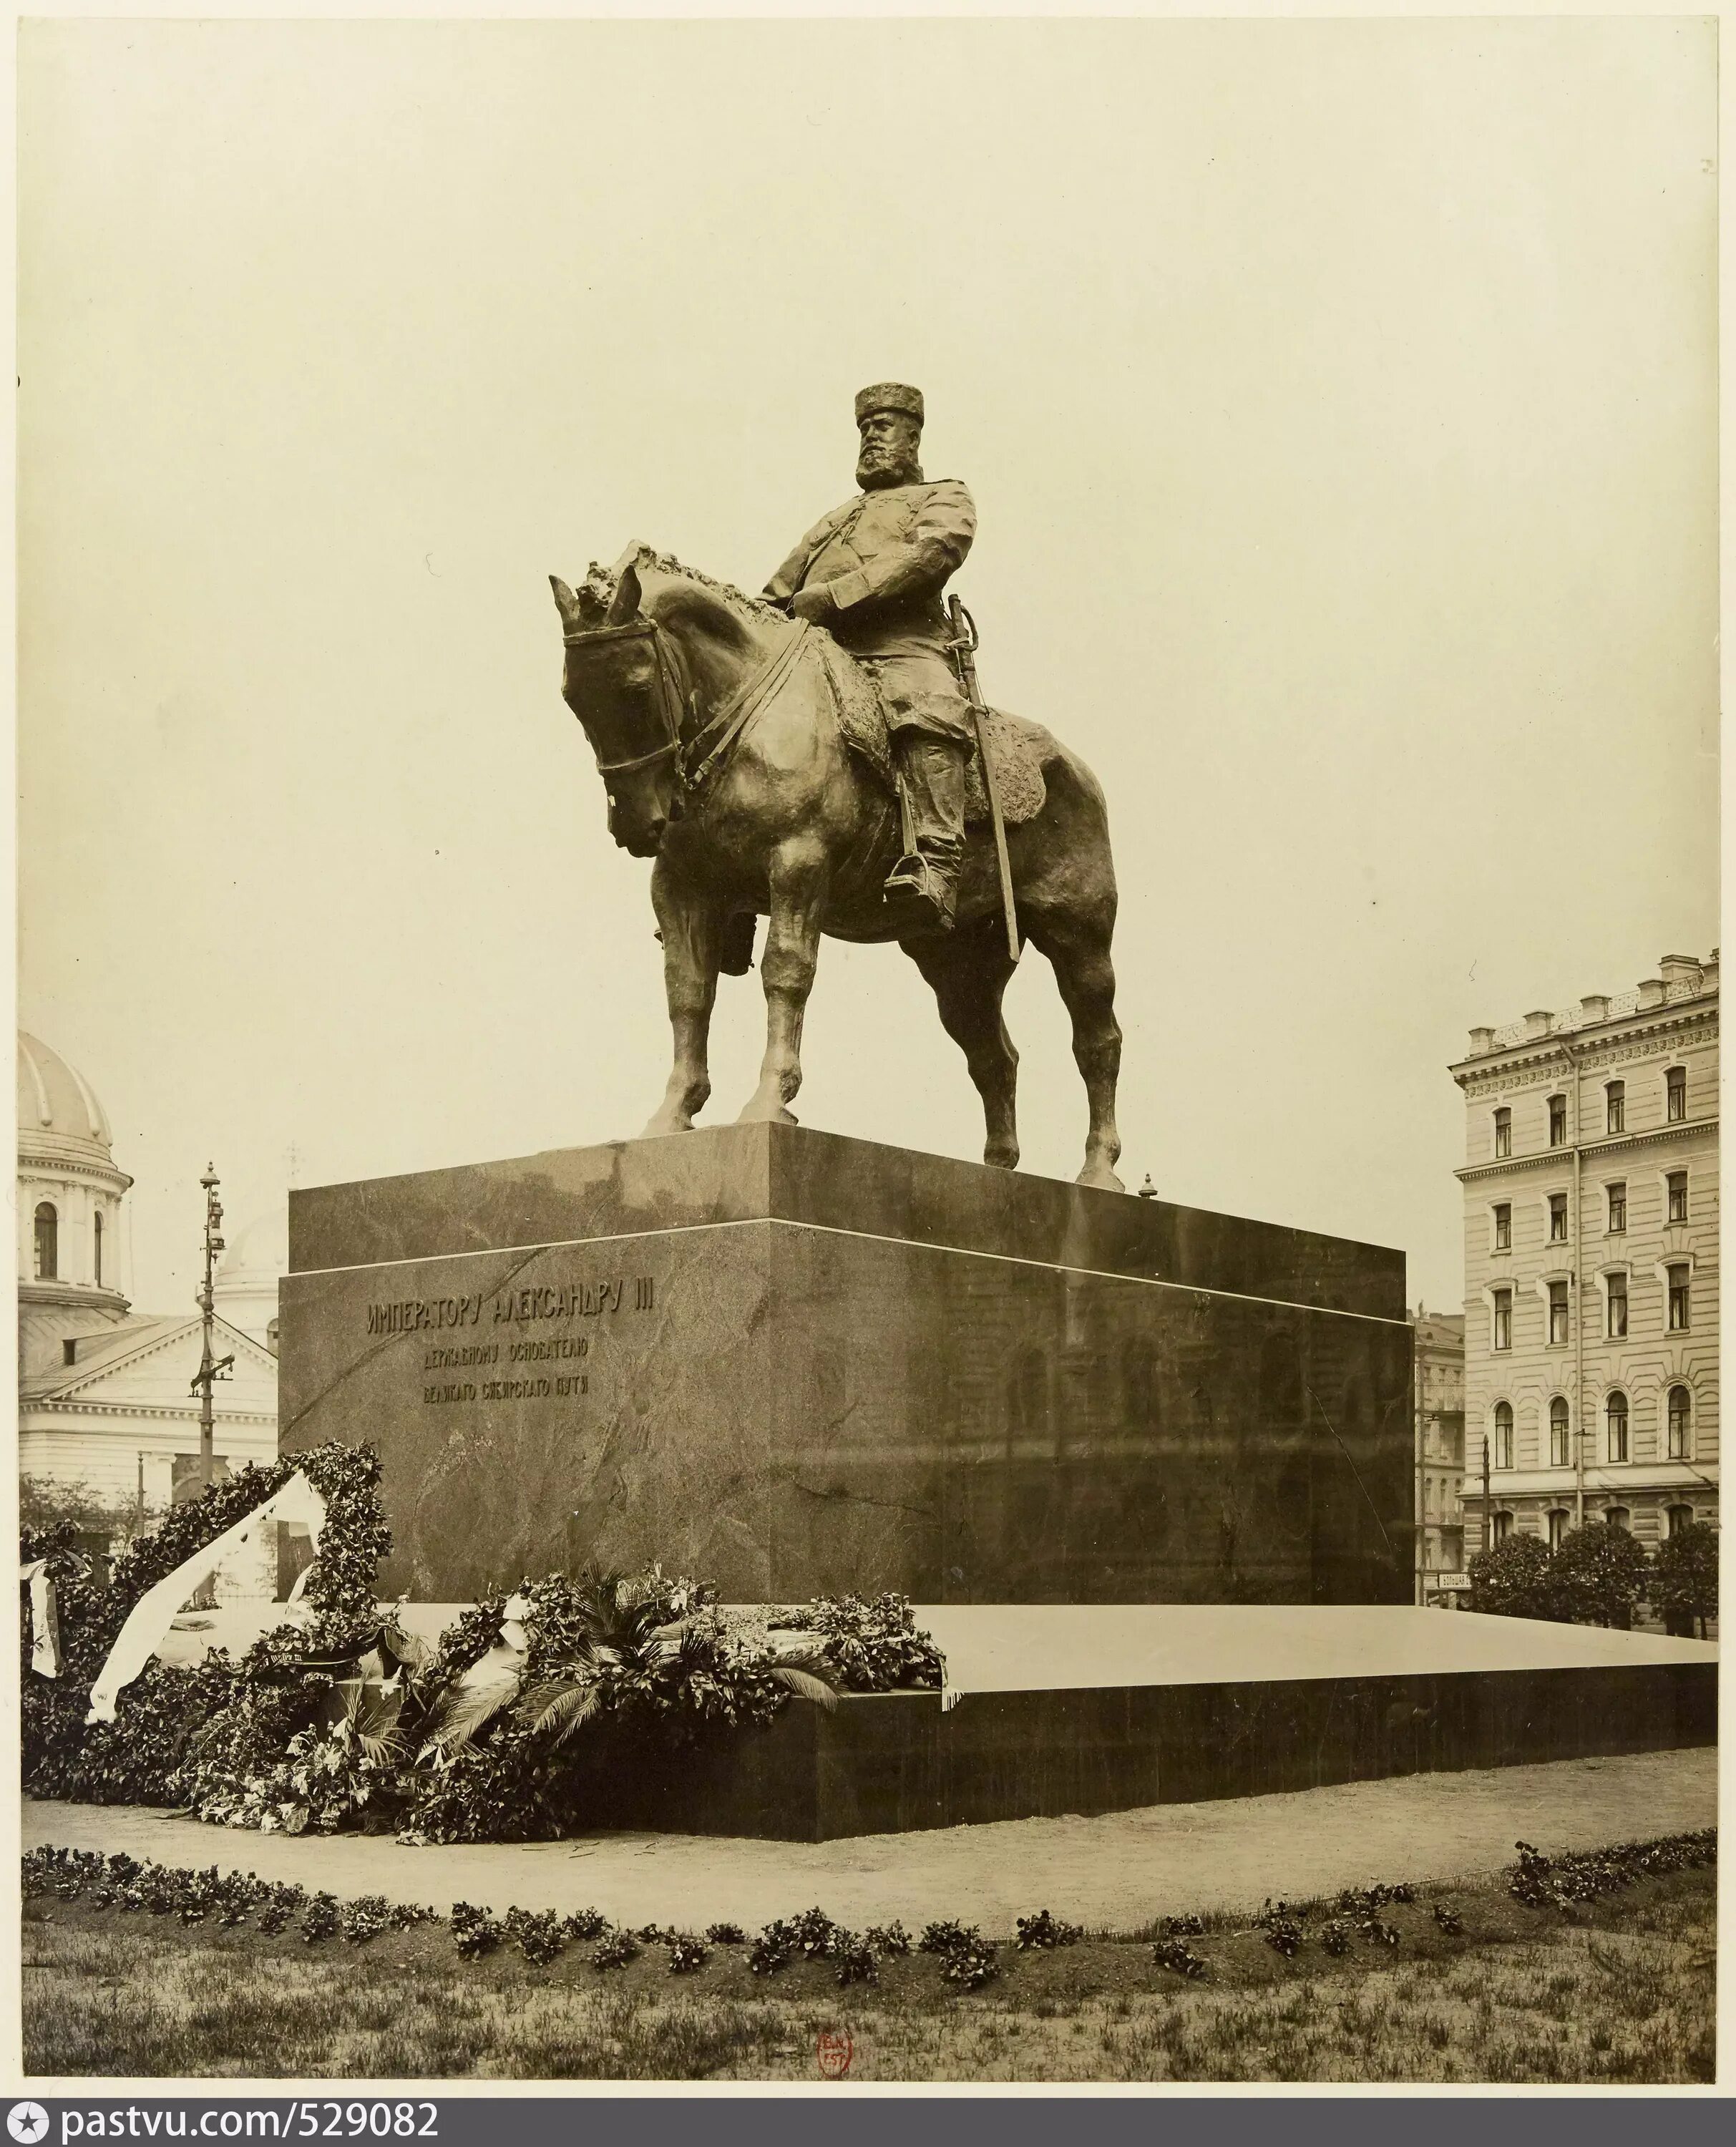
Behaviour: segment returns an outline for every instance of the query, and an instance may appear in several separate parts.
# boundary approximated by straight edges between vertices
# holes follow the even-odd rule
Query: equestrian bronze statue
[[[578,590],[551,577],[565,633],[564,698],[585,729],[607,788],[609,832],[631,854],[649,858],[674,1045],[674,1068],[648,1134],[686,1131],[708,1098],[708,1033],[718,975],[748,968],[758,915],[769,918],[761,963],[768,1032],[759,1082],[740,1119],[793,1122],[803,1022],[822,934],[860,942],[896,941],[923,973],[984,1103],[987,1164],[1016,1166],[1016,1053],[1002,1020],[1002,997],[1026,938],[1049,959],[1069,1014],[1090,1117],[1081,1184],[1118,1191],[1115,1096],[1120,1050],[1111,953],[1117,894],[1103,793],[1083,761],[1040,725],[979,706],[968,652],[940,595],[974,533],[970,495],[958,483],[925,483],[914,458],[923,408],[914,389],[886,385],[858,398],[862,495],[811,530],[757,600],[637,543],[608,572],[594,564]]]

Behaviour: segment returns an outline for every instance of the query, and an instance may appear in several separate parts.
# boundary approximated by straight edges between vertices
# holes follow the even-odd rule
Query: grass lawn
[[[1208,1964],[1208,1979],[1193,1983],[1155,1965],[1148,1943],[1098,1939],[1043,1954],[1001,1948],[1002,1977],[974,1994],[954,1990],[927,1955],[883,1960],[878,1983],[839,1989],[825,1963],[795,1963],[770,1978],[750,1974],[741,1948],[718,1947],[695,1974],[672,1977],[663,1948],[650,1945],[624,1969],[598,1970],[581,1944],[539,1969],[511,1949],[463,1962],[443,1928],[388,1933],[360,1947],[199,1924],[42,1897],[24,1904],[24,2061],[33,2075],[253,2078],[813,2079],[848,2045],[848,2078],[870,2080],[1708,2082],[1713,2079],[1716,1870],[1700,1868],[1650,1878],[1578,1910],[1575,1920],[1521,1906],[1498,1886],[1432,1889],[1380,1913],[1401,1934],[1396,1949],[1357,1939],[1349,1954],[1333,1960],[1320,1948],[1318,1912],[1298,1955],[1286,1961],[1256,1931],[1219,1926],[1185,1941]],[[1462,1935],[1445,1934],[1432,1913],[1437,1902],[1462,1919]]]

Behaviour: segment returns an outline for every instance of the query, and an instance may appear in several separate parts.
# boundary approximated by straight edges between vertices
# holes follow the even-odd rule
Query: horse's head
[[[567,646],[563,696],[587,732],[608,793],[608,828],[617,843],[639,857],[656,854],[668,823],[681,818],[683,792],[680,744],[685,723],[703,732],[704,719],[727,704],[794,630],[776,609],[635,543],[609,573],[595,565],[577,593],[556,577],[550,577]]]
[[[563,627],[566,652],[563,695],[593,748],[608,792],[608,826],[615,842],[637,857],[655,856],[669,820],[679,814],[678,755],[684,694],[675,668],[680,659],[653,619],[644,614],[634,548],[613,577],[593,563],[585,583],[576,593],[556,576],[549,578]]]

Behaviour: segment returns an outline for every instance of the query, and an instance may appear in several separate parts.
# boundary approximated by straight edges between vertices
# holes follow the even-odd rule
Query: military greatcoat
[[[868,491],[824,517],[801,541],[767,584],[766,594],[780,601],[823,583],[834,608],[823,622],[842,646],[864,661],[878,677],[892,729],[921,731],[968,743],[970,718],[946,648],[951,635],[941,593],[970,549],[975,530],[975,511],[968,489],[958,480],[941,480]]]

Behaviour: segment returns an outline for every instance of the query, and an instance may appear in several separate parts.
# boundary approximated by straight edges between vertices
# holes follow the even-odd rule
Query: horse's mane
[[[671,554],[661,553],[645,545],[638,554],[640,562],[663,573],[696,583],[715,595],[738,616],[757,622],[788,623],[786,614],[776,606],[748,594],[738,588],[685,564]]]

